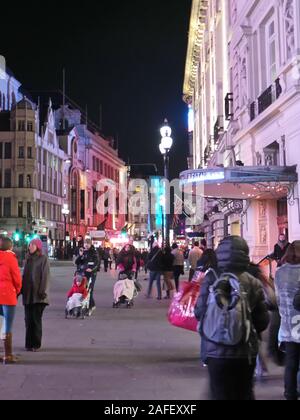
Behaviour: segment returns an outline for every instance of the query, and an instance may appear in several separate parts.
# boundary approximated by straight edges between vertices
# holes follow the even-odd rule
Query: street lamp
[[[64,252],[65,260],[67,257],[67,242],[66,238],[67,222],[67,217],[70,213],[69,207],[68,204],[64,204],[62,209],[62,213],[64,217]]]
[[[169,181],[169,154],[171,149],[173,145],[173,139],[171,138],[172,130],[168,123],[168,119],[165,119],[164,124],[160,130],[161,137],[161,142],[159,146],[160,151],[164,158],[164,176],[166,181]],[[166,232],[166,244],[170,246],[170,222],[169,207],[170,207],[167,201],[165,206]],[[166,193],[166,200],[168,199]]]

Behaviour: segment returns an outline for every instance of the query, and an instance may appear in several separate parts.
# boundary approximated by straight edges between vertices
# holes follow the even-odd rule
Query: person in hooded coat
[[[247,295],[247,299],[251,313],[253,328],[250,335],[249,343],[242,343],[236,346],[226,346],[214,343],[208,340],[202,335],[204,355],[204,361],[208,366],[210,381],[212,400],[230,400],[234,401],[243,400],[254,400],[253,383],[253,379],[259,347],[259,334],[263,332],[268,326],[269,322],[269,316],[261,283],[247,272],[250,263],[249,254],[249,248],[245,240],[237,236],[230,236],[221,241],[216,252],[219,273],[231,273],[238,277]],[[195,316],[200,322],[203,321],[207,309],[207,305],[210,289],[216,281],[216,276],[210,271],[205,278],[201,288],[200,294],[195,311]]]

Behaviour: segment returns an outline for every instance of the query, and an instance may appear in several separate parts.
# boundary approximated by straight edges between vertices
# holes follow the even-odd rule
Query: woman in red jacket
[[[16,256],[12,251],[13,245],[12,241],[8,238],[2,238],[0,254],[0,313],[4,318],[4,327],[2,333],[2,338],[4,342],[4,349],[5,353],[2,359],[3,364],[9,364],[17,362],[17,360],[12,353],[12,329],[17,302],[17,298],[20,293],[22,285],[22,280]]]

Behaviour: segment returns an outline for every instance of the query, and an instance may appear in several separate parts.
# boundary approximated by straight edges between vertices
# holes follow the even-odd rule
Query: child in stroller
[[[86,277],[81,272],[76,272],[75,275],[72,287],[68,293],[68,300],[66,305],[65,314],[66,320],[69,316],[83,319],[88,313],[89,305],[89,298],[90,300],[89,292],[88,281]]]
[[[114,287],[114,297],[113,308],[119,308],[122,304],[126,304],[128,308],[132,308],[134,304],[134,298],[137,297],[138,293],[140,290],[140,286],[134,280],[134,272],[120,272],[119,275],[118,280]]]

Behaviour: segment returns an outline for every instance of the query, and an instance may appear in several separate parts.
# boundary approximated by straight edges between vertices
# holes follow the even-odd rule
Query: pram
[[[139,291],[141,291],[141,288],[138,282],[135,282],[134,277],[134,273],[121,272],[119,275],[118,280],[114,287],[114,297],[113,308],[118,308],[123,304],[127,306],[127,308],[132,308],[134,304],[134,300],[138,295]]]
[[[79,318],[83,319],[88,316],[90,312],[89,309],[90,305],[91,287],[91,283],[92,283],[91,279],[88,281],[84,274],[76,272],[74,279],[73,287],[69,293],[65,311],[65,319],[72,318]],[[79,280],[81,281],[80,286],[78,286]]]

